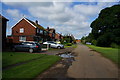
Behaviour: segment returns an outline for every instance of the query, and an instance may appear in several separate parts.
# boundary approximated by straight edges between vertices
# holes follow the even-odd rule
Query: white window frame
[[[24,36],[20,36],[19,39],[19,41],[26,41],[26,37]]]
[[[20,33],[24,33],[24,28],[20,28]]]

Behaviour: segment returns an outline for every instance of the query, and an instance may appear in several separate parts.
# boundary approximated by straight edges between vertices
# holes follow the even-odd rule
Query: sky
[[[2,10],[0,10],[0,14],[1,14],[8,19],[9,19],[7,27],[7,35],[11,35],[11,27],[13,27],[21,18],[25,17],[33,21],[38,20],[39,24],[43,26],[44,28],[51,27],[49,28],[54,28],[57,30],[55,31],[64,35],[69,34],[73,34],[76,39],[80,39],[83,35],[84,36],[88,35],[91,31],[90,25],[92,21],[94,21],[98,16],[101,10],[107,7],[110,7],[116,4],[118,4],[117,1],[118,0],[110,0],[105,2],[101,0],[91,0],[93,1],[87,0],[83,2],[81,1],[65,1],[59,1],[61,2],[55,1],[48,1],[44,2],[36,1],[35,0],[30,2],[26,1],[27,2],[16,2],[18,1],[8,2],[7,0],[3,0],[2,4],[0,3]]]

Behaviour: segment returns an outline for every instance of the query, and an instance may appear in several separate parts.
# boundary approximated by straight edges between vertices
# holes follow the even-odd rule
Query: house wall
[[[19,40],[19,36],[14,36],[13,39],[13,43],[19,43],[20,41]],[[29,36],[26,36],[26,41],[34,41],[34,38]]]
[[[13,37],[13,43],[19,43],[19,36],[17,37]]]
[[[6,46],[6,26],[7,26],[7,22],[8,20],[3,18],[0,19],[1,22],[0,25],[2,25],[2,51],[4,51]],[[1,19],[3,19],[1,20]],[[1,43],[0,43],[1,44]]]
[[[36,28],[34,27],[25,20],[24,19],[22,20],[12,28],[12,35],[17,35],[15,36],[20,35],[35,35],[36,33]],[[20,33],[20,28],[24,28],[24,33]]]
[[[59,34],[55,34],[55,38],[56,40],[60,40],[60,35]]]
[[[33,41],[34,40],[33,37],[27,37],[29,36],[33,36],[36,35],[36,28],[31,25],[31,24],[26,21],[27,20],[22,19],[19,23],[15,25],[12,29],[13,43],[19,43],[20,41],[19,40],[19,36],[27,36],[26,38],[27,41]],[[24,28],[24,32],[22,33],[20,33],[20,28]]]

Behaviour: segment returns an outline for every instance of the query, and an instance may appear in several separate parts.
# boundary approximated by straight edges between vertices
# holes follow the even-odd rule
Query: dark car
[[[17,45],[14,45],[12,49],[14,50],[12,51],[29,51],[31,53],[35,51],[41,51],[41,45],[39,43],[35,42],[22,42]]]

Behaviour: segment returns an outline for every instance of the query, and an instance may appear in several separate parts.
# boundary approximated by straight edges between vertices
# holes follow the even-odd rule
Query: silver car
[[[56,48],[60,49],[64,48],[64,45],[56,43],[57,42],[52,41],[48,41],[46,42],[42,43],[45,44],[51,45],[49,46],[52,48]]]

